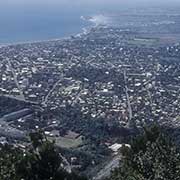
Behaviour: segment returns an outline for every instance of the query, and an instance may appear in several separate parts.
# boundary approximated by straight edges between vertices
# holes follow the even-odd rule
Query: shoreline
[[[71,40],[72,35],[73,36],[76,37],[80,36],[79,37],[83,35],[85,35],[93,28],[97,27],[99,25],[94,24],[93,22],[89,21],[92,25],[90,25],[81,29],[81,32],[76,34],[71,34],[71,35],[59,38],[55,38],[44,40],[36,40],[30,41],[18,42],[3,44],[0,43],[0,48],[5,47],[20,45],[21,45],[25,44],[24,45],[28,44],[43,43],[47,42],[60,41]]]
[[[28,41],[24,41],[20,42],[22,41],[17,42],[4,44],[0,44],[0,47],[2,47],[14,46],[18,45],[29,44],[40,43],[54,41],[58,41],[63,40],[70,39],[70,37],[64,37],[60,38],[56,38],[44,40],[38,40]]]
[[[40,40],[26,41],[10,43],[4,44],[0,44],[0,49],[2,47],[6,47],[19,45],[28,44],[41,43],[55,41],[59,41],[70,40],[71,38],[71,36],[75,36],[79,35],[84,34],[83,32],[81,33],[79,33],[75,35],[70,35],[65,37],[59,38],[55,38],[44,40]]]
[[[80,19],[82,19],[84,21],[88,21],[89,23],[90,24],[86,26],[82,28],[81,27],[81,32],[75,34],[71,34],[67,36],[56,38],[49,39],[45,40],[46,39],[38,40],[34,40],[30,41],[30,40],[19,42],[21,41],[17,42],[7,43],[1,44],[0,42],[0,48],[5,47],[20,45],[39,43],[42,43],[54,41],[60,41],[71,40],[72,35],[74,37],[82,37],[80,36],[88,34],[91,29],[94,28],[95,28],[102,24],[101,23],[97,23],[97,22],[91,20],[95,15],[87,17],[81,16],[80,15]],[[105,15],[99,14],[103,16]]]

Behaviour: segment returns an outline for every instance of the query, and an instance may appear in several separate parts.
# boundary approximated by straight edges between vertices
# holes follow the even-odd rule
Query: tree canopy
[[[168,136],[164,134],[158,126],[155,125],[148,128],[144,128],[143,134],[137,137],[133,140],[131,144],[131,148],[125,147],[121,149],[122,156],[122,160],[118,168],[113,171],[111,175],[110,180],[180,180],[180,152],[177,147],[176,147]]]
[[[67,172],[63,165],[63,161],[62,157],[56,147],[54,142],[52,142],[46,139],[41,132],[39,132],[30,134],[31,143],[29,147],[25,149],[8,145],[1,145],[0,150],[0,179],[3,180],[85,180],[86,178],[79,176],[73,172]]]

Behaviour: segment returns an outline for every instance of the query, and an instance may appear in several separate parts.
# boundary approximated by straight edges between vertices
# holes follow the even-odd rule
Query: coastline
[[[54,41],[61,41],[70,39],[71,34],[69,37],[55,38],[56,39],[52,38],[54,39],[40,40],[26,41],[24,41],[20,42],[22,41],[17,42],[4,44],[0,44],[0,47],[2,47],[14,46],[18,45],[29,44],[40,43]]]
[[[92,24],[90,25],[82,28],[80,33],[75,34],[71,34],[71,35],[59,38],[55,38],[44,40],[40,40],[26,41],[18,42],[3,44],[0,43],[0,48],[5,47],[20,45],[32,44],[39,43],[43,43],[56,41],[60,41],[71,40],[72,35],[73,36],[76,37],[88,34],[89,31],[93,28],[97,27],[98,25],[90,21],[88,21]],[[82,19],[82,16],[80,18]],[[85,19],[83,19],[83,20],[87,20]]]
[[[42,40],[44,39],[40,40],[35,40],[29,41],[31,40],[23,41],[16,42],[1,44],[0,42],[0,48],[5,47],[27,44],[42,43],[57,41],[60,41],[71,40],[72,35],[73,36],[76,37],[88,34],[91,29],[94,28],[99,27],[97,26],[102,25],[104,24],[105,26],[104,22],[102,22],[96,17],[103,17],[101,16],[106,17],[102,14],[97,14],[99,15],[86,16],[88,17],[84,16],[80,16],[80,19],[84,21],[88,21],[89,23],[90,24],[86,26],[82,28],[81,27],[81,32],[75,34],[71,34],[67,36],[63,37],[63,36],[59,38],[53,38]]]
[[[71,38],[71,36],[76,36],[79,34],[75,35],[70,35],[66,37],[59,38],[55,38],[44,40],[37,40],[29,41],[17,42],[4,44],[0,44],[0,48],[3,47],[15,46],[18,45],[29,44],[42,43],[54,41],[59,41],[70,40]],[[78,33],[81,34],[83,33]]]

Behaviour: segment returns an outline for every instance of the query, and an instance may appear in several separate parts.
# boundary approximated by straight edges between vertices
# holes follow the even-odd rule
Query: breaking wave
[[[105,25],[109,24],[110,20],[109,18],[101,14],[99,15],[95,15],[90,17],[86,17],[82,16],[81,19],[86,20],[87,20],[92,23],[96,25]]]

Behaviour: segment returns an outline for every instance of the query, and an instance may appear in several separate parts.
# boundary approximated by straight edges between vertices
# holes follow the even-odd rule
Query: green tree
[[[74,173],[75,172],[69,173],[67,172],[63,166],[64,164],[62,157],[59,152],[55,145],[55,143],[48,140],[47,139],[41,132],[36,132],[38,133],[34,133],[30,134],[31,144],[26,150],[23,150],[19,148],[15,148],[11,146],[7,145],[2,145],[0,151],[0,180],[85,180],[86,178],[81,177]]]
[[[17,148],[13,147],[14,146],[4,145],[0,145],[0,179],[3,180],[17,180],[16,175],[16,163],[20,160],[22,159],[23,155],[22,156],[22,151]]]
[[[172,142],[169,137],[162,133],[161,129],[155,125],[148,128],[144,128],[143,135],[138,136],[132,141],[130,149],[123,149],[122,152],[123,157],[120,163],[120,167],[113,171],[110,179],[113,180],[180,180],[180,153],[176,146]]]

